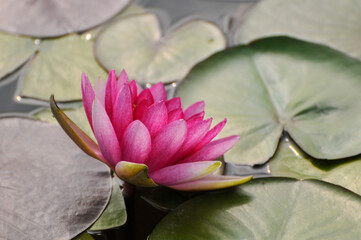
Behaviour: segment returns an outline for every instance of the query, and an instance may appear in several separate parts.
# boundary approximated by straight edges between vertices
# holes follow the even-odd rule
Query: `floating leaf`
[[[218,53],[196,66],[185,80],[179,87],[178,92],[186,106],[196,101],[202,100],[206,101],[206,111],[217,123],[227,116],[228,122],[221,136],[240,134],[242,139],[225,155],[228,162],[254,164],[262,163],[269,159],[274,153],[283,130],[286,130],[301,148],[310,155],[322,159],[335,159],[358,155],[361,151],[361,91],[361,63],[340,53],[326,47],[288,38],[279,37],[260,40],[255,42],[249,46],[243,46],[226,50]]]
[[[36,49],[36,46],[33,39],[24,37],[17,36],[0,32],[0,79],[12,72],[24,63],[33,55]]]
[[[111,18],[129,4],[130,0],[106,0],[102,1],[92,0],[61,0],[63,1],[51,0],[23,1],[21,2],[9,0],[2,0],[0,3],[0,29],[8,32],[39,37],[51,37],[60,36],[69,33],[83,31],[100,24]]]
[[[0,123],[0,130],[1,134],[0,143],[0,222],[1,236],[6,239],[71,239],[88,228],[100,215],[108,202],[111,192],[111,179],[109,169],[103,164],[83,153],[64,133],[62,129],[58,126],[38,121],[20,118],[1,118]]]
[[[327,162],[314,159],[308,156],[290,140],[286,138],[286,141],[281,143],[275,155],[271,160],[269,165],[272,176],[278,176],[291,177],[301,179],[318,179],[342,186],[360,195],[361,195],[361,181],[360,177],[361,163],[361,157],[359,156],[352,159],[329,162],[328,160]]]
[[[88,233],[86,232],[72,239],[73,240],[94,240],[94,238]]]
[[[79,35],[74,34],[55,39],[41,41],[38,54],[34,58],[29,65],[29,68],[23,78],[23,83],[20,95],[23,97],[30,97],[48,101],[51,94],[55,94],[59,101],[81,100],[81,73],[85,71],[92,83],[100,74],[103,78],[107,74],[96,61],[93,54],[93,40],[82,39]]]
[[[360,10],[361,0],[319,0],[316,5],[314,0],[263,0],[253,8],[244,19],[242,23],[236,31],[235,36],[235,43],[248,43],[256,39],[271,36],[277,36],[284,35],[293,37],[330,46],[356,58],[361,59],[361,49],[360,45],[361,31],[361,17]]]
[[[161,240],[165,239],[180,240],[186,239],[193,240],[200,239],[217,240],[250,239],[254,240],[295,239],[322,240],[357,239],[361,234],[360,221],[361,197],[340,187],[315,180],[298,181],[285,178],[269,178],[254,180],[233,190],[205,194],[190,200],[176,209],[164,218],[157,226],[151,235],[150,240]]]
[[[129,73],[131,79],[144,83],[170,82],[179,80],[183,78],[194,64],[204,59],[215,52],[225,48],[226,42],[225,38],[221,30],[212,23],[199,19],[189,21],[178,27],[170,33],[163,36],[156,16],[151,13],[144,13],[126,17],[108,26],[98,35],[95,46],[96,55],[100,63],[107,69],[116,69],[118,75],[123,68]]]
[[[95,140],[95,138],[87,118],[83,106],[73,109],[65,109],[63,110],[66,115],[71,119],[72,119],[74,123],[78,126],[90,137],[94,140]],[[57,120],[54,117],[50,109],[44,109],[34,114],[34,118],[47,122],[52,123],[58,124]]]
[[[122,193],[120,190],[120,186],[116,178],[113,178],[113,188],[111,197],[109,202],[106,208],[100,217],[92,226],[89,230],[94,231],[108,229],[121,226],[124,225],[127,219],[126,208],[125,210],[125,205]]]

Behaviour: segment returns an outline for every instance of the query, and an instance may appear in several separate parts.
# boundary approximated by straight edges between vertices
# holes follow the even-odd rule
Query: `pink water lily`
[[[238,177],[213,174],[223,163],[214,160],[221,156],[227,151],[239,140],[239,136],[232,136],[216,140],[212,140],[219,134],[226,123],[226,119],[211,128],[212,118],[204,119],[204,101],[198,102],[183,110],[181,100],[177,97],[167,100],[167,93],[161,82],[143,90],[134,80],[129,83],[127,75],[124,70],[117,79],[114,69],[109,74],[108,80],[106,84],[100,78],[96,81],[93,89],[86,74],[82,75],[82,86],[83,102],[86,114],[98,144],[97,144],[78,127],[57,107],[53,97],[51,99],[52,110],[59,123],[78,146],[91,156],[107,164],[122,179],[133,184],[143,186],[154,186],[161,185],[180,190],[206,190],[223,188],[237,185],[249,181],[252,177]]]

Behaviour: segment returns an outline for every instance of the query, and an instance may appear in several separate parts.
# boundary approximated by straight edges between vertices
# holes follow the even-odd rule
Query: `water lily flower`
[[[183,110],[180,97],[177,97],[167,100],[167,94],[163,84],[159,83],[143,90],[134,80],[129,83],[127,75],[124,70],[117,79],[114,69],[109,74],[108,80],[106,84],[100,78],[96,81],[93,89],[86,74],[82,73],[82,94],[85,111],[97,142],[97,144],[88,136],[61,111],[56,104],[53,95],[51,99],[51,107],[54,115],[65,131],[82,150],[91,156],[103,162],[116,172],[118,177],[129,183],[140,186],[153,186],[162,185],[174,189],[188,191],[217,189],[234,186],[249,181],[252,177],[221,176],[213,173],[220,167],[222,163],[214,160],[226,153],[239,139],[239,135],[213,140],[219,133],[226,123],[226,119],[210,129],[213,118],[204,119],[204,102],[200,101]]]

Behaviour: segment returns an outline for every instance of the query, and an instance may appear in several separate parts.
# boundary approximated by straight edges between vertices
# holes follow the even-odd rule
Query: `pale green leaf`
[[[177,27],[173,31],[163,35],[157,17],[151,13],[143,13],[141,14],[133,15],[120,19],[107,27],[98,35],[95,46],[96,55],[100,63],[107,69],[116,69],[118,75],[123,68],[128,72],[130,78],[142,83],[172,82],[182,79],[187,73],[193,65],[217,51],[224,49],[226,44],[225,38],[221,30],[214,24],[203,20],[197,19],[189,21]]]
[[[325,240],[358,239],[361,234],[360,221],[361,197],[340,187],[316,180],[308,180],[300,181],[284,178],[267,178],[254,180],[235,189],[216,193],[208,193],[192,199],[181,205],[165,217],[157,226],[151,235],[150,240],[205,240],[232,240],[236,239],[269,240],[290,239]]]
[[[239,133],[241,139],[225,156],[226,162],[253,164],[258,164],[266,161],[274,154],[282,131],[286,130],[303,150],[316,158],[327,159],[335,159],[353,156],[361,152],[361,89],[361,63],[338,52],[326,47],[288,38],[279,37],[260,40],[248,46],[242,46],[226,50],[216,54],[196,66],[180,86],[177,94],[181,97],[185,107],[199,100],[204,100],[206,104],[206,114],[217,122],[221,121],[225,116],[228,120],[227,124],[220,136],[226,136]]]

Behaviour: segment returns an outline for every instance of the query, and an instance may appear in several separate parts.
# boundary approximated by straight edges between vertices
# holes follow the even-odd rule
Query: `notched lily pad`
[[[107,69],[116,69],[118,75],[123,68],[128,72],[130,77],[141,83],[152,83],[163,82],[167,83],[182,79],[187,73],[193,65],[217,51],[224,49],[226,45],[226,40],[221,30],[215,24],[199,19],[195,19],[187,22],[176,28],[171,32],[163,36],[157,17],[151,13],[145,13],[125,17],[105,28],[98,36],[96,40],[95,49],[96,56],[100,63]]]
[[[322,240],[358,239],[361,234],[360,221],[361,197],[338,186],[315,180],[298,181],[285,178],[268,178],[266,179],[258,179],[231,190],[205,194],[192,199],[178,207],[164,218],[157,226],[151,235],[150,240],[164,240],[168,239],[177,240],[189,239],[196,240],[200,239],[218,240],[249,239],[256,240],[297,239]]]
[[[361,155],[350,159],[337,161],[322,161],[314,159],[308,156],[290,139],[286,138],[280,145],[274,157],[270,160],[269,165],[272,176],[278,176],[291,177],[301,179],[318,179],[342,186],[360,195],[361,195],[361,181],[360,177],[361,163]]]
[[[27,70],[21,80],[22,82],[20,93],[20,97],[27,97],[39,99],[47,101],[51,94],[55,94],[58,101],[72,101],[81,99],[81,73],[84,72],[89,76],[90,81],[94,82],[99,75],[105,77],[106,73],[96,61],[93,52],[93,39],[87,40],[76,34],[72,34],[61,38],[45,40],[41,41],[39,47],[39,51],[30,62]]]
[[[109,169],[103,164],[83,153],[65,134],[59,126],[33,120],[18,118],[1,118],[0,123],[0,130],[1,134],[0,143],[0,222],[1,236],[7,239],[71,239],[88,228],[100,215],[109,201],[111,190],[111,179]]]
[[[260,164],[268,160],[274,154],[283,130],[287,131],[300,147],[311,156],[321,159],[337,159],[353,156],[361,153],[361,124],[359,120],[361,116],[361,63],[327,47],[284,37],[276,37],[257,41],[248,46],[242,46],[226,50],[216,54],[196,66],[178,88],[178,94],[186,106],[203,99],[206,103],[206,113],[217,122],[227,116],[228,122],[220,136],[235,134],[241,135],[241,140],[225,156],[226,161],[234,163],[251,164]]]
[[[13,35],[0,32],[0,79],[7,75],[11,73],[27,61],[35,52],[37,47],[35,43],[34,39],[30,38]]]
[[[89,230],[92,231],[102,230],[107,229],[118,227],[124,225],[127,219],[127,215],[125,205],[124,199],[117,179],[113,177],[113,185],[111,197],[108,204],[106,208],[98,220],[93,224]]]
[[[51,37],[60,36],[69,33],[83,31],[102,23],[114,16],[129,4],[130,0],[105,0],[101,1],[95,0],[64,0],[60,1],[54,0],[19,1],[5,0],[0,1],[0,29],[8,32],[38,37]]]
[[[361,31],[361,16],[360,12],[361,0],[348,0],[344,1],[340,0],[319,0],[316,5],[314,0],[263,0],[254,7],[243,20],[242,24],[238,28],[235,33],[234,40],[235,44],[244,43],[248,43],[257,39],[272,36],[277,36],[284,35],[322,44],[326,45],[339,50],[355,58],[361,59],[361,49],[360,45]]]

